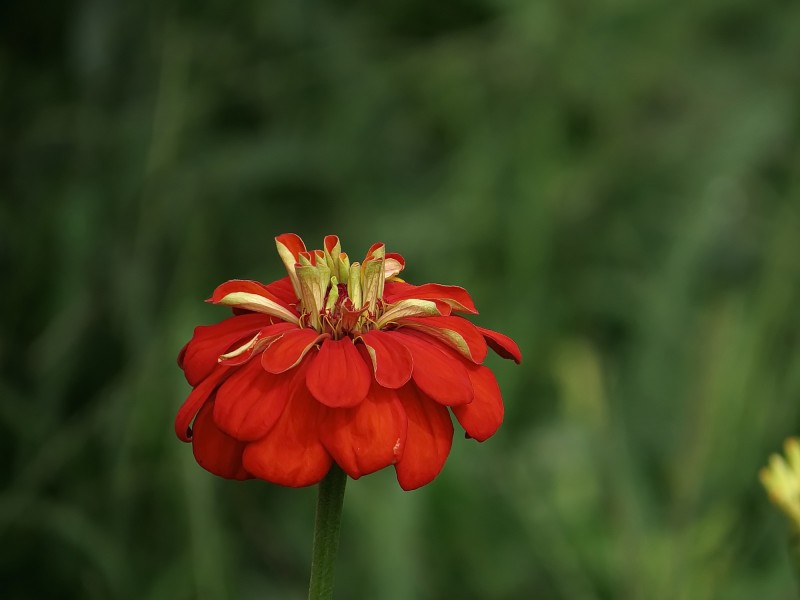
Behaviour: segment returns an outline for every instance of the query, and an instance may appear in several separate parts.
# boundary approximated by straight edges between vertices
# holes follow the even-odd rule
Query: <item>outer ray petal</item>
[[[275,240],[278,253],[288,273],[296,298],[300,298],[300,292],[299,283],[296,275],[294,271],[294,267],[301,252],[305,252],[306,248],[304,243],[300,237],[292,233],[288,233],[277,236]]]
[[[450,306],[442,301],[435,300],[405,299],[388,306],[383,314],[376,320],[375,325],[377,329],[383,328],[390,323],[397,322],[402,318],[435,316],[446,315],[450,313]]]
[[[218,357],[218,362],[227,366],[236,366],[248,362],[253,355],[260,351],[270,343],[286,332],[298,329],[298,325],[281,321],[272,325],[266,327],[257,332],[255,336],[243,344]]]
[[[408,419],[408,427],[405,446],[401,460],[395,466],[398,482],[404,490],[412,490],[431,482],[440,472],[449,454],[452,442],[453,426],[447,409],[425,397],[412,385],[407,385],[397,392]]]
[[[332,460],[319,438],[320,421],[324,407],[313,398],[304,383],[307,360],[300,367],[294,377],[289,401],[283,413],[274,426],[263,438],[246,446],[243,457],[243,464],[248,471],[257,477],[276,484],[292,487],[301,487],[318,483],[329,470]]]
[[[246,444],[238,441],[227,435],[216,426],[212,417],[215,401],[211,400],[200,411],[194,423],[194,435],[192,441],[194,456],[199,465],[213,474],[230,479],[245,480],[253,477],[242,465],[242,455]]]
[[[442,341],[456,350],[468,359],[477,364],[482,363],[487,353],[487,345],[485,340],[474,324],[459,316],[433,316],[424,318],[410,317],[397,320],[399,326],[412,328],[425,333]]]
[[[451,406],[467,404],[473,400],[473,390],[466,367],[458,357],[435,339],[413,331],[406,332],[400,331],[385,332],[404,345],[409,351],[413,360],[412,380],[422,392],[440,404]]]
[[[407,383],[412,376],[413,364],[412,355],[408,349],[399,339],[390,333],[376,330],[372,330],[363,334],[360,338],[373,366],[373,370],[376,381],[383,387],[395,389],[401,387]]]
[[[266,289],[264,285],[254,281],[244,280],[231,280],[217,287],[208,301],[215,304],[220,304],[270,315],[289,322],[298,323],[299,315],[294,308],[288,305],[277,296]]]
[[[355,406],[363,400],[369,391],[372,375],[367,363],[355,347],[352,339],[346,337],[338,340],[327,339],[322,344],[318,354],[309,367],[306,379],[306,384],[310,392],[319,402],[333,408]]]
[[[502,423],[504,414],[504,407],[499,387],[495,377],[490,369],[484,366],[480,366],[468,369],[474,392],[474,401],[467,405],[453,407],[453,412],[468,435],[481,443],[493,435]]]
[[[184,371],[185,376],[190,385],[196,386],[216,367],[218,357],[229,349],[235,343],[242,339],[251,337],[262,328],[268,326],[270,321],[268,316],[261,314],[248,314],[228,318],[221,322],[210,326],[200,326],[195,328],[192,338],[181,351],[178,357],[178,364]]]
[[[519,365],[521,361],[521,352],[517,344],[509,337],[495,331],[476,326],[478,330],[484,337],[487,343],[497,354],[503,358],[511,359]]]
[[[327,334],[319,334],[313,329],[303,328],[288,332],[275,340],[261,355],[261,364],[266,371],[276,374],[286,371],[297,365],[309,350],[319,341],[327,337]]]
[[[285,305],[289,306],[296,305],[298,301],[298,298],[295,293],[290,277],[287,276],[264,286],[265,289],[280,299]]]
[[[469,294],[465,289],[458,286],[454,286],[431,283],[416,286],[409,284],[386,283],[385,296],[387,301],[393,303],[403,299],[423,299],[440,300],[449,304],[454,310],[474,314],[478,312]]]
[[[235,368],[222,367],[220,366],[215,369],[193,389],[178,411],[175,422],[175,431],[178,438],[185,442],[191,441],[192,436],[191,423],[201,408],[213,393],[217,386],[235,371]]]
[[[252,361],[228,378],[217,390],[213,417],[220,429],[237,440],[246,441],[253,441],[265,436],[282,414],[288,400],[293,376],[292,372],[277,375],[266,372],[257,361]]]
[[[402,455],[407,433],[407,419],[402,405],[395,391],[384,388],[374,382],[366,400],[352,408],[338,409],[327,409],[320,432],[321,440],[334,459],[350,477],[357,479],[362,476],[376,471],[397,462]]]

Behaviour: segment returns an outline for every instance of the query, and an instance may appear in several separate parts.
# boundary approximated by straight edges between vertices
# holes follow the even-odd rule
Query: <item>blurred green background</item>
[[[787,0],[603,0],[592,3],[559,0],[343,1],[242,1],[6,0],[0,3],[0,272],[3,282],[0,349],[0,595],[5,600],[40,598],[141,599],[304,598],[316,491],[220,480],[200,469],[172,431],[173,416],[189,390],[174,360],[195,325],[216,322],[228,312],[202,303],[217,283],[238,277],[272,281],[283,274],[272,240],[280,232],[297,232],[314,248],[330,232],[357,258],[377,239],[406,256],[408,281],[461,284],[474,294],[482,325],[513,335],[525,353],[522,366],[491,358],[507,402],[506,424],[482,446],[457,434],[451,457],[435,483],[404,494],[388,470],[348,484],[337,587],[340,599],[779,599],[796,597],[796,586],[786,552],[787,527],[758,484],[757,471],[787,435],[800,432],[800,4]]]

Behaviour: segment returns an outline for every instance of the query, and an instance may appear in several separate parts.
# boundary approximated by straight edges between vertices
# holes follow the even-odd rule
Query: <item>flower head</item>
[[[349,261],[336,236],[326,236],[323,250],[308,251],[298,235],[284,234],[275,239],[289,276],[267,285],[247,280],[231,280],[217,287],[208,302],[232,307],[235,315],[215,325],[197,327],[192,338],[181,351],[177,360],[193,390],[176,415],[176,433],[183,441],[192,441],[195,458],[202,467],[219,476],[237,479],[256,478],[295,488],[320,482],[334,461],[353,479],[394,464],[400,486],[409,491],[430,482],[438,475],[449,453],[453,434],[451,411],[469,436],[481,442],[493,435],[503,420],[503,402],[493,373],[482,364],[489,346],[502,357],[521,362],[519,347],[505,335],[478,327],[456,313],[478,314],[469,295],[463,288],[438,284],[410,285],[397,277],[406,263],[400,254],[387,253],[383,244],[373,244],[362,263]]]
[[[796,438],[788,438],[784,444],[786,459],[778,454],[771,454],[768,466],[761,469],[759,473],[759,477],[768,494],[771,501],[782,510],[790,520],[795,531],[800,532],[800,441]]]

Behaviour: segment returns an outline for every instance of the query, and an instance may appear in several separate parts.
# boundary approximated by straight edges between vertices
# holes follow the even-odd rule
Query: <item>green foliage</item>
[[[201,302],[218,282],[238,276],[269,281],[282,275],[272,237],[291,230],[315,245],[325,233],[337,233],[352,257],[378,239],[407,257],[407,279],[464,285],[481,308],[480,323],[513,335],[524,351],[523,366],[492,361],[507,402],[506,424],[484,445],[458,438],[442,476],[421,491],[402,493],[389,470],[348,484],[337,587],[341,598],[489,598],[701,600],[795,597],[795,587],[785,548],[785,529],[757,483],[756,471],[800,423],[800,110],[800,6],[787,0],[603,1],[594,3],[463,0],[452,2],[125,2],[67,0],[0,4],[0,270],[4,281],[0,327],[0,583],[4,600],[35,598],[303,598],[310,556],[315,491],[218,480],[200,469],[172,432],[172,418],[189,390],[173,360],[195,325],[220,319],[222,312]]]

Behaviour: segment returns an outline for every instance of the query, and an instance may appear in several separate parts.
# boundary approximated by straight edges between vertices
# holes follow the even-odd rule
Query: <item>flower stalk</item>
[[[333,596],[333,591],[335,576],[335,564],[338,548],[342,509],[347,479],[347,475],[335,462],[328,473],[319,484],[312,555],[311,571],[308,600],[330,600]]]

